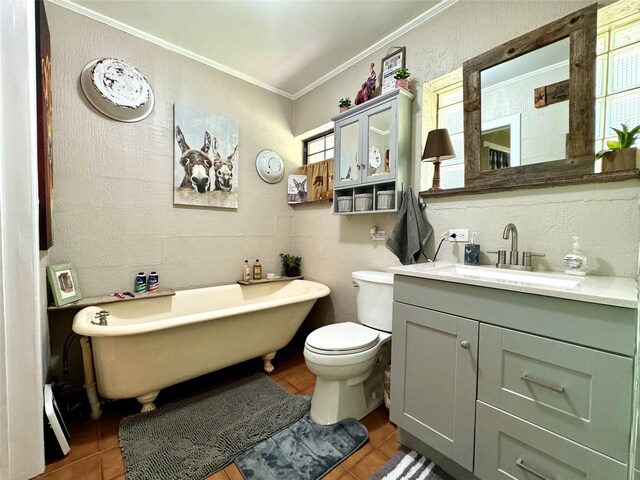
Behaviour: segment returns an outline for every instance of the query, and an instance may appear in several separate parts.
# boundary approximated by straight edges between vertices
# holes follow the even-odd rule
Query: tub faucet
[[[509,259],[509,265],[518,265],[518,234],[516,226],[512,223],[508,223],[505,227],[503,233],[503,239],[509,239],[511,234],[511,249]]]
[[[100,311],[96,313],[94,318],[100,321],[96,322],[91,320],[91,324],[103,326],[108,326],[107,319],[108,316],[110,315],[108,311],[104,310],[100,310]]]

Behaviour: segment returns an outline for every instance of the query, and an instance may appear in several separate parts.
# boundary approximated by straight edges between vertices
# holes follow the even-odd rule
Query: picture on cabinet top
[[[237,122],[224,116],[206,112],[184,105],[174,104],[174,204],[205,207],[238,208],[238,169],[239,126]]]

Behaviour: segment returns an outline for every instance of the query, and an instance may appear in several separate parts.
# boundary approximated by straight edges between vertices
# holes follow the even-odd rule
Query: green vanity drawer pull
[[[521,458],[517,458],[516,462],[516,465],[525,471],[537,477],[542,480],[554,480],[551,478],[543,475],[538,472],[532,468],[526,465]]]
[[[540,380],[530,376],[525,372],[523,372],[520,377],[523,381],[535,384],[542,387],[559,393],[563,393],[565,389],[561,386],[552,385],[542,380]]]

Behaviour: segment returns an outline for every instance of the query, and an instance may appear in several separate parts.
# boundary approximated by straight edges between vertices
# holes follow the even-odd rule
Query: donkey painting
[[[179,161],[184,169],[185,175],[179,188],[192,188],[198,192],[203,193],[211,190],[211,183],[209,173],[213,163],[209,156],[209,152],[211,145],[211,138],[209,133],[205,131],[204,138],[204,144],[200,150],[191,149],[186,142],[183,134],[179,126],[176,126],[176,139],[182,153]]]
[[[288,179],[287,192],[287,199],[288,203],[303,203],[307,201],[307,179],[306,175],[289,175]]]
[[[216,138],[214,138],[214,163],[213,163],[215,178],[215,189],[225,192],[230,192],[232,188],[233,171],[233,161],[237,154],[238,145],[236,145],[232,153],[225,159],[222,158],[218,151]]]
[[[239,186],[239,122],[225,116],[207,112],[182,104],[174,104],[174,129],[172,133],[172,139],[174,158],[173,183],[174,205],[193,206],[215,208],[238,208]],[[200,142],[204,135],[204,144],[194,145],[194,142]]]

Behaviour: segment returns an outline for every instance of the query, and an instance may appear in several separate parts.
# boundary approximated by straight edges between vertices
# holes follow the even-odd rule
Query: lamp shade
[[[450,159],[456,156],[454,149],[449,136],[448,130],[443,128],[444,129],[436,129],[429,132],[425,145],[424,151],[422,156],[422,160],[433,160],[437,159],[440,161]]]

